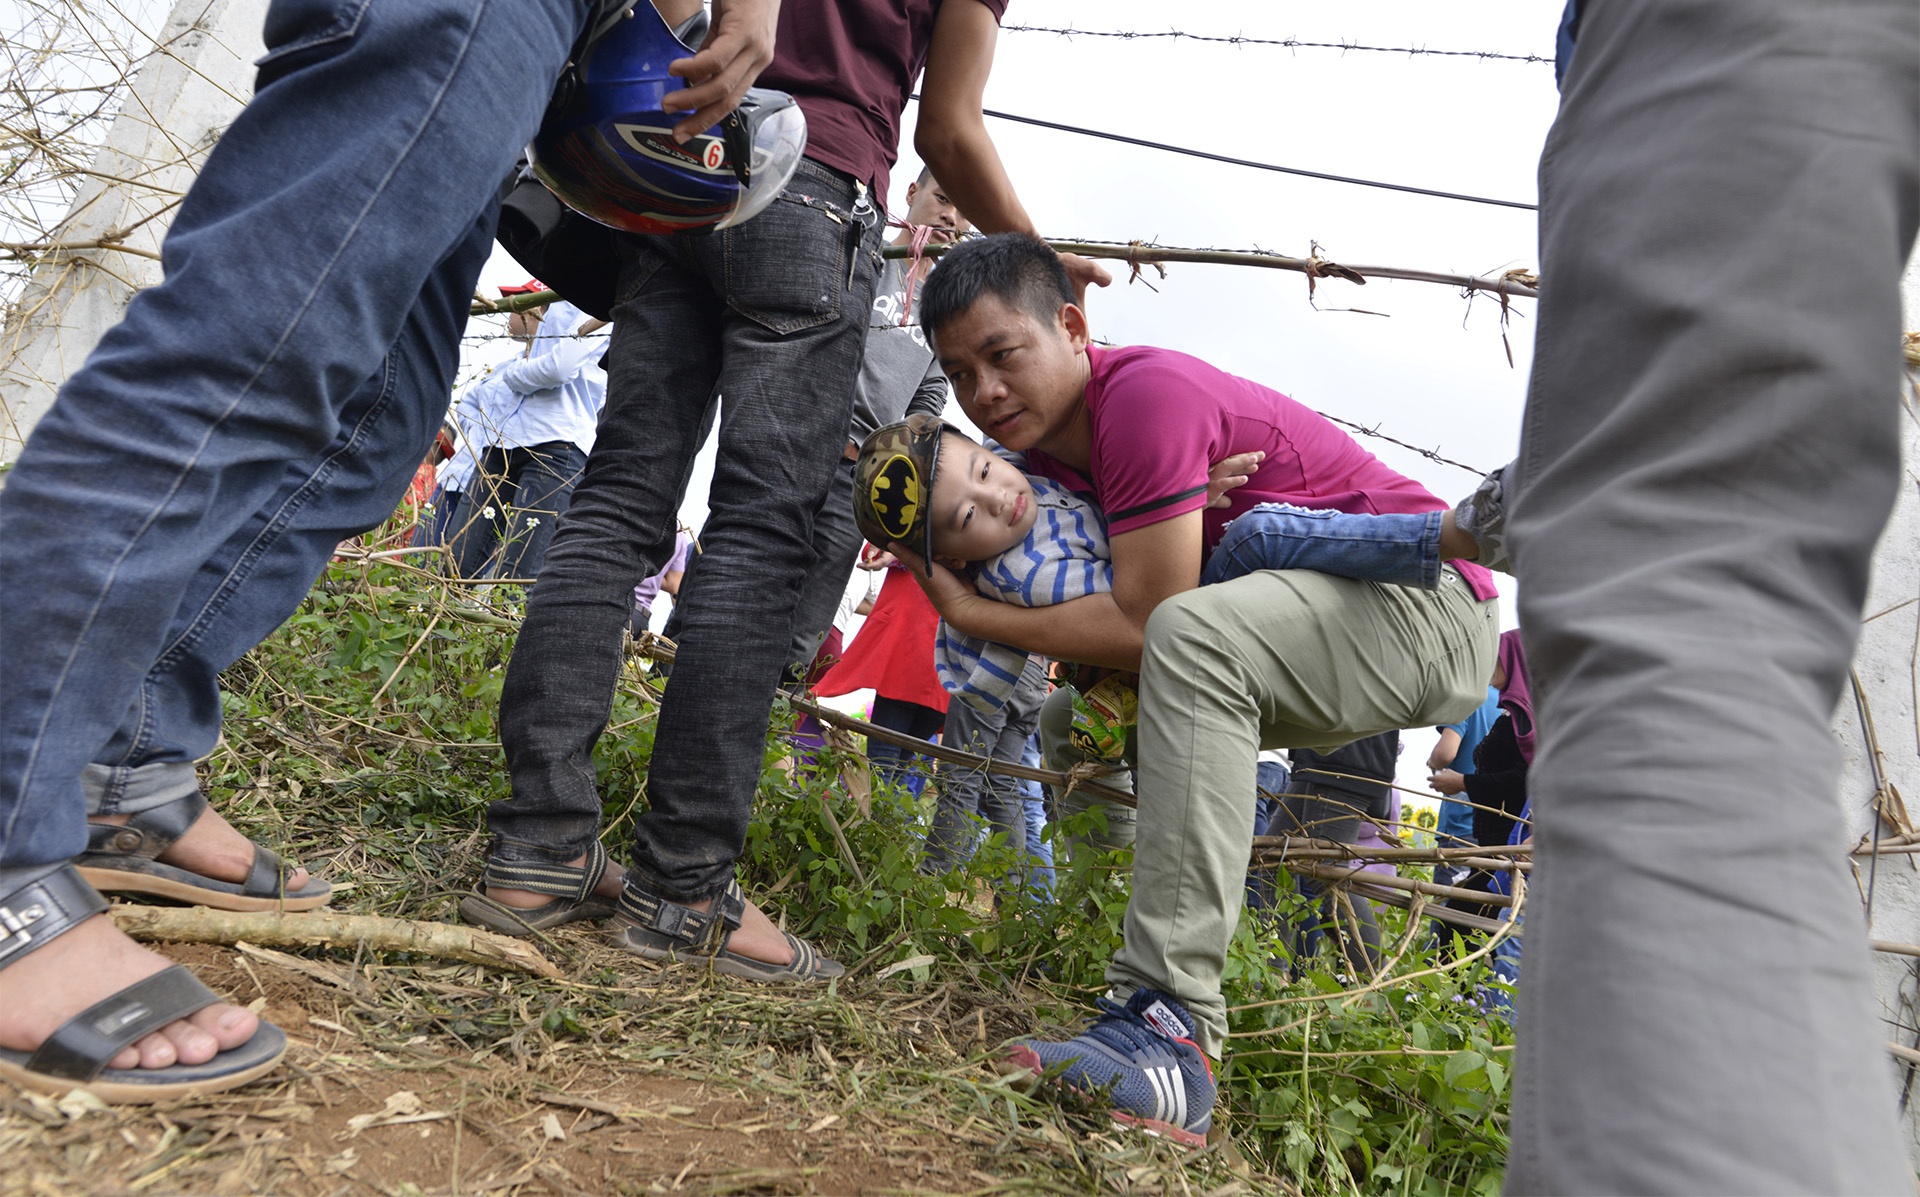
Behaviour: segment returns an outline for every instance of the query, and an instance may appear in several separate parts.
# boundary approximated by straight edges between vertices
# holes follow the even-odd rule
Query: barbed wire
[[[1163,31],[1091,30],[1065,27],[1002,25],[1001,32],[1026,32],[1052,34],[1070,38],[1078,36],[1128,40],[1172,39],[1239,46],[1254,45],[1293,49],[1322,49],[1399,54],[1413,56],[1454,57],[1551,65],[1555,60],[1553,55],[1517,54],[1488,51],[1447,50],[1408,46],[1398,47],[1376,46],[1347,41],[1321,42],[1293,38],[1275,39],[1233,35],[1225,36],[1197,34],[1178,30]]]

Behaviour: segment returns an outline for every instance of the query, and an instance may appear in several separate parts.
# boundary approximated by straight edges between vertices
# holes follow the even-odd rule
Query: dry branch
[[[1207,249],[1151,245],[1140,241],[1125,244],[1051,239],[1047,243],[1060,252],[1088,257],[1124,261],[1134,266],[1156,266],[1171,262],[1249,266],[1307,274],[1309,279],[1337,278],[1363,285],[1370,277],[1436,283],[1513,298],[1538,298],[1537,277],[1514,271],[1491,277],[1383,266],[1347,266],[1316,255],[1300,258],[1260,251]],[[889,246],[882,250],[883,257],[904,257],[912,253],[909,246]],[[923,255],[936,257],[951,247],[929,245]]]
[[[1151,245],[1143,242],[1111,243],[1060,239],[1047,241],[1057,251],[1092,258],[1123,261],[1134,267],[1182,263],[1248,266],[1302,273],[1310,279],[1338,278],[1361,285],[1371,278],[1435,283],[1512,298],[1538,298],[1538,278],[1518,270],[1491,277],[1388,266],[1348,266],[1316,255],[1300,258],[1254,250],[1230,250]],[[556,292],[546,291],[497,299],[475,296],[469,315],[503,314],[548,304],[561,298]],[[909,246],[889,246],[882,248],[882,257],[901,258],[913,253]],[[931,244],[922,250],[922,256],[937,257],[951,247]]]
[[[1376,873],[1350,867],[1289,862],[1284,863],[1276,859],[1256,857],[1255,864],[1282,864],[1292,873],[1339,884],[1343,883],[1365,888],[1388,889],[1440,898],[1467,901],[1494,907],[1509,907],[1515,904],[1512,898],[1499,894],[1431,883],[1413,879]]]
[[[277,947],[322,947],[416,953],[553,979],[562,978],[562,971],[526,943],[483,930],[449,924],[371,916],[326,913],[227,912],[201,907],[169,908],[115,904],[110,911],[118,927],[136,940],[233,945],[240,942]]]

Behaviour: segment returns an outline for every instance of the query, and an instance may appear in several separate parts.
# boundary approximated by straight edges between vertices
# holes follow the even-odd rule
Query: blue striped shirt
[[[1037,516],[1024,542],[975,566],[975,586],[982,596],[1027,607],[1052,605],[1112,589],[1112,571],[1105,519],[1096,508],[1054,481],[1029,474]],[[1025,651],[958,632],[942,621],[936,646],[936,670],[943,687],[952,695],[988,713],[998,710],[1008,701],[1029,656]]]

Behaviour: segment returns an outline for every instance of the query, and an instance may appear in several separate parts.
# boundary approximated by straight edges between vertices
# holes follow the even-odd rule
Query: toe
[[[186,1021],[210,1038],[218,1051],[232,1050],[247,1043],[259,1029],[259,1019],[254,1013],[243,1007],[224,1003],[220,1003],[197,1012]]]
[[[169,1034],[175,1024],[171,1024],[168,1028],[145,1037],[135,1045],[138,1051],[138,1067],[145,1069],[162,1069],[172,1066],[179,1059],[176,1047]]]

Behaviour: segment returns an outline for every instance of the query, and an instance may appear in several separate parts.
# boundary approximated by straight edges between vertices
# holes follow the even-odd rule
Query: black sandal
[[[226,910],[302,912],[326,905],[331,899],[332,883],[311,875],[299,890],[285,890],[285,879],[293,869],[273,852],[255,843],[253,862],[245,881],[237,883],[214,879],[157,859],[197,822],[209,805],[204,795],[197,791],[165,805],[133,814],[125,825],[88,820],[89,848],[74,862],[82,878],[102,893],[139,894],[171,901]]]
[[[697,911],[685,905],[638,889],[630,873],[618,903],[618,921],[610,933],[617,947],[651,960],[673,962],[682,960],[707,961],[715,973],[768,983],[821,982],[846,975],[844,966],[819,954],[809,943],[782,931],[792,950],[792,960],[783,966],[756,960],[726,949],[732,933],[740,926],[747,901],[737,882],[732,880],[707,912]]]
[[[607,918],[615,913],[615,902],[594,894],[604,875],[609,859],[603,846],[596,841],[589,848],[586,864],[579,866],[488,860],[480,883],[459,905],[461,920],[510,936],[525,937],[575,921]],[[554,900],[532,908],[516,908],[499,903],[486,895],[487,888],[512,888],[550,895]]]
[[[249,1042],[196,1065],[178,1063],[163,1069],[111,1069],[106,1066],[120,1051],[149,1034],[223,1000],[178,964],[132,984],[67,1020],[34,1052],[0,1048],[0,1077],[26,1089],[58,1095],[79,1087],[110,1103],[141,1103],[205,1095],[236,1087],[273,1071],[286,1052],[286,1038],[279,1029],[263,1021]],[[0,970],[107,909],[107,902],[69,866],[0,898]]]

